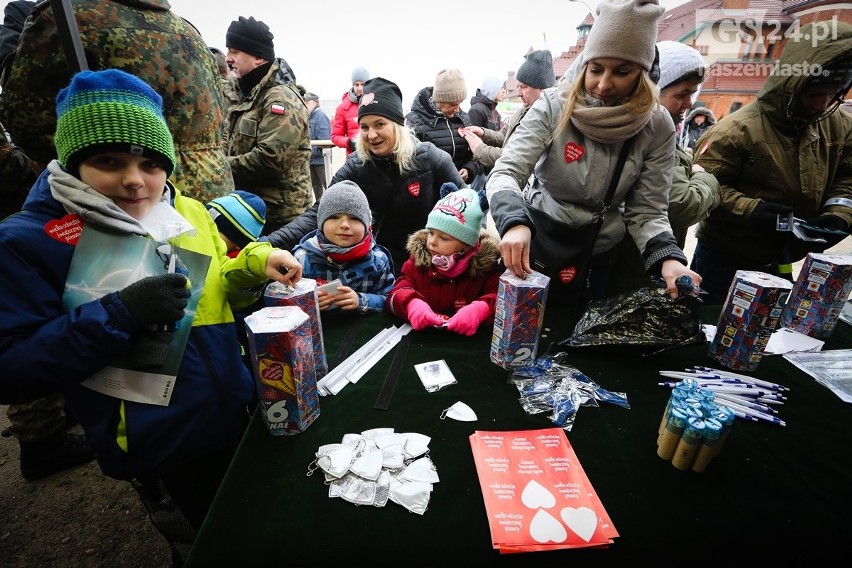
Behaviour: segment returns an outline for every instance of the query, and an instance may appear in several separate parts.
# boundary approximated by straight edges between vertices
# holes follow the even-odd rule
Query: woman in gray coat
[[[614,249],[628,231],[642,254],[647,273],[662,276],[672,297],[677,297],[676,279],[686,274],[696,286],[702,278],[687,267],[687,258],[675,240],[666,214],[675,156],[675,137],[673,119],[659,103],[656,87],[649,73],[655,66],[656,23],[663,10],[655,0],[623,0],[617,3],[602,2],[584,50],[584,65],[573,82],[565,81],[553,88],[545,90],[521,122],[489,176],[487,190],[491,212],[501,237],[500,249],[506,267],[519,276],[533,271],[529,249],[537,231],[525,207],[534,208],[573,228],[587,227],[603,220],[592,249],[587,273],[581,265],[554,266],[548,272],[552,279],[547,303],[578,304],[604,295],[615,256]],[[608,210],[601,210],[622,147],[629,138],[633,140]],[[578,282],[572,279],[585,273],[586,278]]]

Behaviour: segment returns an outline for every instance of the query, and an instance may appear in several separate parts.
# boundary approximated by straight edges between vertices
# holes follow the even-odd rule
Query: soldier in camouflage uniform
[[[233,179],[221,144],[224,105],[215,61],[201,35],[191,24],[172,12],[168,0],[74,0],[73,7],[89,69],[119,68],[136,75],[153,86],[164,99],[164,112],[174,139],[178,163],[170,179],[182,193],[206,203],[213,198],[229,194],[234,190]],[[0,96],[0,116],[16,144],[42,167],[56,157],[53,136],[56,125],[55,98],[60,88],[68,84],[71,77],[59,37],[53,13],[47,0],[43,0],[33,8],[28,24],[21,34],[17,55],[6,75]]]
[[[311,149],[307,106],[285,61],[275,57],[272,34],[266,24],[253,18],[240,17],[231,23],[226,35],[227,61],[235,76],[225,89],[228,110],[226,132],[226,147],[236,186],[261,196],[267,204],[267,219],[263,234],[268,234],[306,211],[314,201],[309,165]]]

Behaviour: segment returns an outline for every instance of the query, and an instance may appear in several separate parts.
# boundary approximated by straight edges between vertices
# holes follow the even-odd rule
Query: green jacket
[[[224,90],[228,106],[225,146],[236,186],[261,196],[272,207],[267,210],[267,224],[273,227],[286,223],[306,211],[313,203],[314,199],[309,166],[311,148],[309,130],[309,114],[304,100],[293,82],[286,80],[279,60],[274,62],[264,78],[247,94],[240,93],[237,81],[231,80]]]
[[[233,179],[220,141],[225,109],[214,59],[200,33],[189,23],[170,11],[170,4],[165,0],[74,0],[73,6],[89,69],[119,68],[136,75],[150,84],[163,98],[164,114],[173,137],[178,163],[170,179],[182,193],[204,202],[234,191]],[[57,92],[69,84],[71,78],[49,2],[43,1],[34,8],[20,37],[19,48],[0,97],[0,115],[14,142],[43,169],[56,155],[53,140],[56,123],[55,100]]]
[[[852,54],[852,25],[836,22],[836,33],[820,41],[811,24],[799,29],[800,42],[793,37],[786,44],[779,63],[779,73],[769,77],[754,101],[720,120],[697,141],[695,162],[717,177],[721,186],[722,202],[698,228],[697,237],[701,241],[730,251],[734,260],[739,259],[755,264],[772,264],[802,260],[808,252],[822,249],[793,239],[778,239],[774,231],[760,231],[751,227],[750,218],[759,202],[763,200],[793,207],[795,217],[806,219],[830,212],[852,225],[852,208],[844,205],[825,205],[830,198],[852,199],[852,117],[836,111],[828,116],[798,125],[787,115],[809,76],[792,66],[806,62],[809,67],[824,65]],[[789,259],[784,258],[782,247],[785,242],[789,243]],[[831,21],[818,24],[832,26]]]

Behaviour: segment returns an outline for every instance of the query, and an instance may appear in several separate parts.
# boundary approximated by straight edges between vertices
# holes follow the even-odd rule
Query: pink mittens
[[[407,306],[407,317],[413,328],[418,331],[422,330],[428,327],[442,326],[443,319],[433,311],[425,301],[415,298],[410,301]]]
[[[474,335],[479,327],[490,315],[491,310],[488,304],[482,301],[475,301],[465,306],[448,320],[447,327],[449,330],[463,335],[470,336]]]

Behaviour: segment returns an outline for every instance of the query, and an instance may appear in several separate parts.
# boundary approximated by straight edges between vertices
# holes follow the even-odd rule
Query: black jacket
[[[449,119],[433,107],[431,100],[433,87],[426,87],[421,89],[412,104],[411,111],[405,116],[406,125],[413,130],[418,139],[432,143],[449,154],[457,169],[467,168],[469,174],[468,183],[479,173],[479,169],[474,162],[472,152],[466,140],[458,133],[458,129],[471,125],[467,112],[461,111]]]
[[[336,172],[331,181],[331,185],[344,180],[355,182],[366,195],[373,217],[373,231],[376,241],[390,250],[397,273],[409,255],[405,248],[408,236],[425,226],[429,212],[440,198],[440,186],[446,182],[453,182],[459,187],[465,187],[464,183],[448,156],[430,143],[420,143],[415,153],[413,170],[402,175],[397,164],[388,159],[373,159],[365,164],[354,152]],[[283,227],[264,238],[277,247],[291,250],[305,234],[317,228],[317,212],[322,196],[310,209]]]

